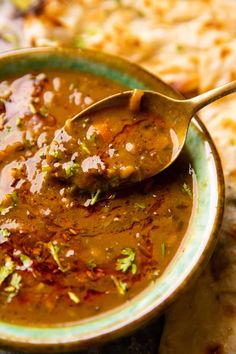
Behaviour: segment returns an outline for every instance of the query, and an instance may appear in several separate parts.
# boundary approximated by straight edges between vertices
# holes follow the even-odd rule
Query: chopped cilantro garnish
[[[82,48],[86,47],[86,45],[85,40],[81,37],[77,37],[74,41],[74,46],[77,48]]]
[[[137,15],[140,17],[144,17],[145,15],[145,13],[143,11],[139,10],[137,10]]]
[[[121,254],[125,256],[127,256],[117,260],[116,266],[116,270],[119,270],[123,272],[127,272],[131,267],[131,270],[132,274],[136,274],[137,270],[137,267],[135,263],[134,264],[135,258],[135,253],[132,249],[128,248],[126,248],[121,251]]]
[[[39,156],[41,159],[44,159],[46,156],[45,152],[41,152]]]
[[[12,275],[12,279],[11,280],[10,285],[16,288],[17,289],[19,289],[19,287],[21,280],[21,276],[19,274],[15,273]]]
[[[20,254],[20,259],[23,264],[23,266],[27,269],[32,265],[32,261],[28,256],[24,254]]]
[[[233,146],[235,146],[236,144],[236,139],[235,138],[231,138],[229,141],[229,144]]]
[[[161,243],[161,254],[164,259],[166,252],[166,245],[164,241]]]
[[[21,286],[21,282],[22,278],[20,274],[14,273],[12,276],[10,283],[10,285],[3,290],[9,294],[7,298],[7,303],[10,303],[15,296],[16,296],[19,291]]]
[[[11,194],[12,202],[13,202],[13,206],[14,208],[17,204],[18,200],[17,192],[15,191],[14,190]]]
[[[61,155],[61,150],[58,149],[53,151],[50,153],[51,156],[58,160],[60,159]]]
[[[24,11],[28,10],[31,5],[32,5],[33,1],[34,0],[11,0],[11,2],[21,10]]]
[[[1,244],[7,241],[9,236],[10,236],[10,232],[7,228],[3,228],[1,229],[0,227],[0,244]]]
[[[5,134],[6,133],[9,133],[10,132],[12,127],[10,126],[6,126],[4,129]]]
[[[80,303],[80,300],[78,296],[73,292],[69,291],[68,294],[69,298],[75,303],[77,304]]]
[[[98,201],[99,196],[101,192],[101,191],[99,188],[97,191],[91,194],[91,198],[90,205],[94,206],[93,205]]]
[[[4,237],[9,237],[10,235],[10,231],[6,228],[4,228],[0,230],[3,237],[6,238]]]
[[[46,106],[42,106],[39,111],[41,112],[39,113],[43,116],[46,116],[48,112],[48,108]]]
[[[85,153],[90,154],[90,151],[87,146],[84,142],[82,142],[80,143],[81,147],[81,148]]]
[[[95,133],[91,133],[89,136],[88,140],[95,143],[96,139],[96,134]]]
[[[92,260],[90,260],[87,264],[87,268],[90,270],[92,270],[96,268],[97,267],[96,263]]]
[[[30,150],[33,146],[33,141],[32,141],[28,139],[24,139],[24,141],[23,141],[25,149],[26,149]]]
[[[192,197],[192,192],[188,185],[185,183],[184,183],[182,187],[182,191],[183,193],[189,195],[187,196]]]
[[[64,168],[66,175],[67,178],[69,178],[73,176],[74,176],[74,175],[80,167],[80,165],[78,163],[72,162],[72,164],[71,164],[67,167]]]
[[[22,125],[23,119],[19,117],[16,119],[16,125],[17,127],[21,127]]]
[[[5,260],[5,264],[4,265],[0,267],[0,286],[8,276],[13,273],[15,269],[15,265],[11,258],[12,257],[6,256]]]
[[[50,253],[52,256],[54,260],[57,264],[59,269],[63,272],[67,271],[66,270],[62,265],[59,258],[59,253],[60,249],[59,246],[55,245],[50,241],[47,245]]]
[[[51,169],[52,168],[48,165],[43,165],[42,168],[42,172],[46,172],[46,173],[50,171]]]
[[[12,208],[12,206],[8,206],[10,207],[0,207],[0,215],[3,216],[7,214]]]
[[[17,194],[16,191],[11,192],[13,193],[7,195],[7,197],[11,198],[12,202],[12,204],[6,207],[0,207],[0,215],[4,216],[5,215],[13,208],[16,207],[18,200]]]
[[[184,48],[185,47],[181,44],[177,44],[176,46],[176,50],[179,52],[183,50]]]
[[[118,291],[121,295],[124,295],[126,293],[127,289],[127,284],[124,282],[118,279],[116,279],[118,278],[112,275],[111,278],[115,285]]]
[[[24,139],[24,146],[26,150],[27,148],[29,151],[32,147],[31,143],[29,139]]]
[[[93,35],[97,34],[98,30],[98,28],[92,27],[88,27],[89,28],[86,28],[85,32],[87,32],[85,33],[89,35]]]
[[[134,203],[134,208],[137,210],[145,210],[145,208],[146,208],[144,204],[139,203],[135,202],[137,203]]]
[[[32,114],[35,114],[37,111],[33,103],[31,101],[29,104],[29,108]]]

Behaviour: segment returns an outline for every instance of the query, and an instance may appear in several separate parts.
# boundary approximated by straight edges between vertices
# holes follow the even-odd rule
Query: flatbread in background
[[[54,46],[65,45],[96,49],[119,55],[143,66],[188,96],[206,91],[236,78],[236,0],[118,0],[61,0],[27,1],[28,5],[22,9],[18,0],[0,0],[0,51],[17,47],[50,45]],[[160,354],[236,354],[236,177],[236,95],[232,95],[206,108],[201,112],[201,116],[213,137],[221,156],[226,180],[227,194],[226,209],[223,228],[217,248],[208,266],[197,281],[167,312],[165,326],[160,347]]]
[[[65,45],[87,48],[92,48],[121,56],[142,65],[181,91],[187,93],[194,91],[204,91],[209,88],[228,81],[236,73],[236,69],[233,63],[232,51],[235,51],[235,38],[236,34],[235,17],[235,0],[135,0],[40,0],[0,0],[0,49],[12,47],[52,45],[52,46]],[[28,3],[28,10],[22,8],[21,3]],[[12,4],[19,4],[15,8]]]

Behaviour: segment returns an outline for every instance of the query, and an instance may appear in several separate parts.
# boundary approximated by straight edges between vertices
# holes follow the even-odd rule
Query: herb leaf
[[[61,150],[58,149],[53,151],[49,154],[57,160],[60,160],[61,156]]]
[[[32,5],[33,1],[34,0],[11,0],[11,2],[21,10],[24,11],[28,10],[31,5]]]
[[[82,48],[86,47],[86,45],[85,40],[81,37],[77,37],[74,42],[75,49],[76,48]]]
[[[144,204],[139,203],[135,202],[137,203],[134,203],[134,208],[137,210],[145,210],[145,208],[146,208]]]
[[[12,208],[12,206],[8,206],[10,207],[0,207],[0,215],[3,216],[7,214]]]
[[[46,116],[48,112],[48,108],[46,106],[42,106],[40,109],[40,113],[42,116]]]
[[[124,282],[118,279],[114,276],[112,274],[111,278],[115,285],[118,291],[121,295],[125,295],[125,294],[127,290],[127,284]]]
[[[81,145],[81,149],[86,153],[89,155],[91,154],[91,153],[87,146],[84,142],[81,142],[80,145]]]
[[[166,252],[166,245],[164,241],[161,243],[161,254],[164,259]]]
[[[96,268],[97,267],[96,263],[92,260],[90,260],[87,264],[87,268],[90,270],[92,270]]]
[[[77,304],[80,303],[80,300],[78,296],[73,292],[69,291],[68,294],[69,298],[75,303]]]
[[[63,272],[66,272],[67,270],[67,269],[63,267],[60,261],[59,256],[59,250],[60,250],[59,246],[55,245],[50,241],[47,245],[50,253],[52,256],[54,260],[57,264],[59,269]]]
[[[190,197],[192,197],[192,192],[189,186],[185,183],[184,183],[182,187],[182,192]]]
[[[16,120],[16,125],[17,127],[21,127],[23,122],[23,119],[20,117],[19,116]]]
[[[16,191],[13,191],[11,194],[12,201],[13,205],[11,206],[15,207],[16,206],[18,201],[18,197]]]
[[[132,249],[128,248],[126,248],[121,251],[121,254],[126,256],[126,257],[118,259],[116,265],[116,270],[119,270],[123,272],[127,272],[131,267],[131,270],[132,274],[136,274],[137,270],[137,267],[135,263],[134,264],[135,258],[135,253]]]
[[[23,264],[23,266],[27,269],[31,267],[29,266],[31,266],[33,262],[32,261],[28,256],[24,254],[20,254],[20,259]]]
[[[2,229],[1,228],[1,233],[3,237],[7,237],[10,236],[10,231],[6,228]]]
[[[9,294],[7,298],[7,303],[10,303],[15,296],[16,296],[19,291],[21,286],[21,282],[22,278],[20,274],[14,273],[12,276],[10,283],[10,285],[3,290]]]
[[[4,216],[5,215],[13,208],[16,207],[18,201],[18,197],[16,191],[13,191],[11,194],[7,194],[7,196],[10,200],[11,198],[12,204],[6,207],[0,207],[0,215]]]
[[[100,188],[99,190],[98,188],[97,191],[91,194],[91,198],[90,205],[94,206],[93,205],[98,201],[99,196],[101,192]]]
[[[38,113],[37,112],[37,111],[33,103],[34,102],[30,102],[29,104],[29,108],[32,114]]]
[[[1,229],[0,227],[0,244],[1,244],[7,241],[7,240],[11,233],[10,232],[7,228],[6,228]]]
[[[66,177],[69,178],[73,176],[74,176],[74,175],[80,167],[81,166],[77,163],[73,162],[68,165],[68,163],[65,168],[64,166],[65,174],[66,172]]]
[[[15,269],[15,265],[11,258],[12,257],[6,256],[5,260],[5,264],[4,265],[0,267],[0,286],[8,276],[13,273]]]

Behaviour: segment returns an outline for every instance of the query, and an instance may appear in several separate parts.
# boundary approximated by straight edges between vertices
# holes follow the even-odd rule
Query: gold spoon
[[[76,165],[82,166],[82,170],[78,168],[72,179],[72,183],[76,184],[80,189],[91,190],[103,189],[104,185],[111,187],[118,187],[124,184],[137,182],[157,174],[165,169],[173,163],[179,155],[184,145],[191,119],[197,111],[216,100],[236,91],[236,80],[190,99],[175,99],[157,92],[140,90],[127,91],[113,95],[99,101],[82,111],[71,119],[67,120],[64,127],[57,133],[49,149],[49,163],[53,162],[52,157],[55,153],[56,146],[62,146],[66,136],[68,142],[68,134],[73,136],[74,132],[81,130],[80,122],[89,117],[95,117],[100,112],[107,112],[107,110],[118,107],[118,112],[123,107],[125,112],[130,113],[130,111],[137,113],[140,109],[143,112],[154,112],[169,124],[170,130],[175,133],[172,136],[172,148],[171,153],[165,153],[162,163],[156,164],[154,160],[149,159],[149,167],[146,169],[141,165],[137,167],[129,166],[122,167],[114,172],[112,168],[103,167],[106,166],[112,166],[118,163],[111,159],[107,158],[106,164],[102,167],[103,162],[99,163],[99,157],[95,152],[96,160],[94,156],[87,158],[82,157]],[[55,176],[63,177],[63,174],[59,173],[57,167]],[[71,147],[71,157],[74,148],[77,148],[77,144]],[[89,163],[93,165],[89,171]],[[55,166],[63,166],[58,163]],[[83,169],[84,164],[87,170]],[[69,155],[67,153],[67,160]]]

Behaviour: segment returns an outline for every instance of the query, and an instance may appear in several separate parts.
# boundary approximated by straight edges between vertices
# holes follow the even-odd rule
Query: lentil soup
[[[57,130],[63,126],[66,120],[99,99],[127,89],[113,82],[91,74],[66,71],[30,73],[21,77],[15,77],[0,83],[0,235],[0,320],[19,324],[42,326],[77,321],[113,308],[131,299],[161,275],[175,254],[185,234],[191,218],[193,203],[193,171],[187,153],[183,153],[173,166],[163,173],[128,188],[117,191],[108,190],[104,195],[95,190],[88,192],[81,192],[70,180],[77,167],[73,164],[65,165],[65,178],[57,179],[51,173],[58,161],[47,161],[48,148]],[[84,153],[90,156],[90,151],[86,151],[87,134],[82,139]]]

